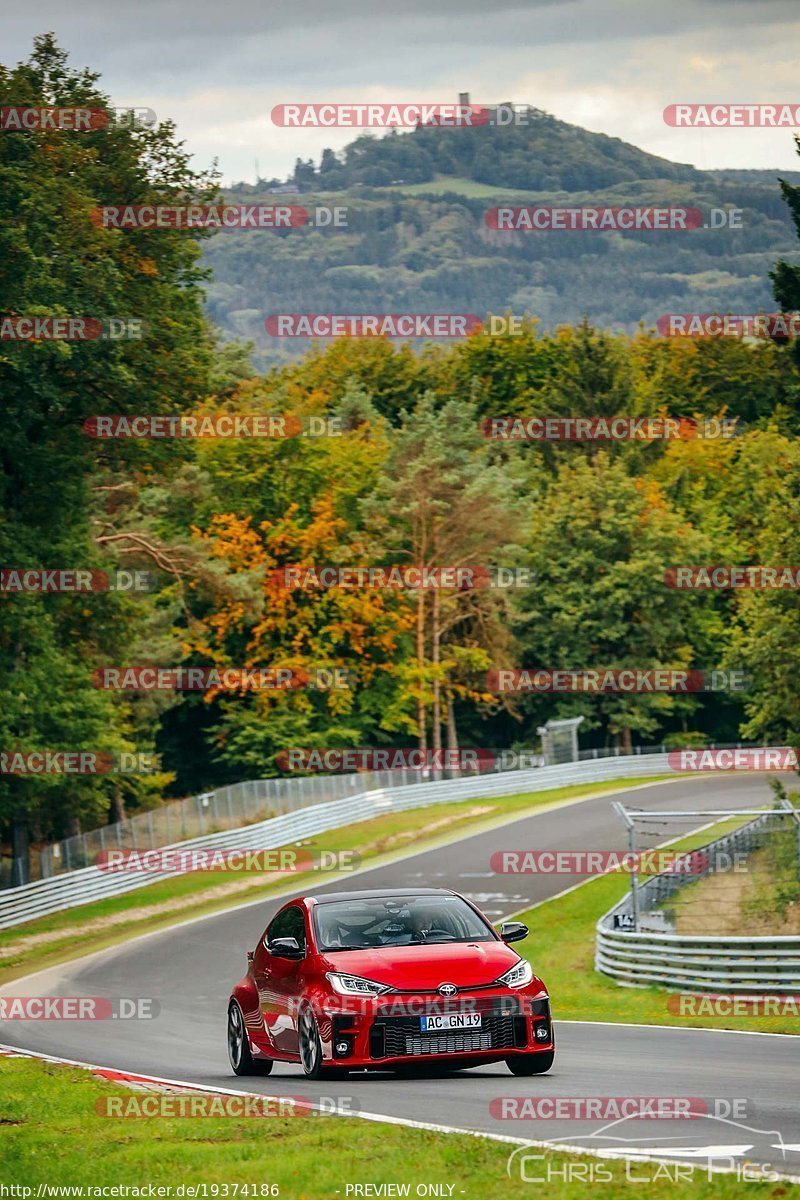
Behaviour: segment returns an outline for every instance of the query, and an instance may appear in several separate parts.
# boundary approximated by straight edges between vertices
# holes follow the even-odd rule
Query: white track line
[[[329,1116],[338,1116],[394,1125],[448,1135],[460,1135],[523,1147],[542,1148],[566,1154],[608,1158],[607,1154],[595,1147],[582,1147],[544,1140],[529,1139],[426,1122],[384,1114],[361,1111],[331,1113],[314,1104],[293,1098],[296,1105]],[[270,1093],[247,1092],[221,1087],[214,1087],[183,1081],[131,1072],[124,1072],[109,1068],[31,1051],[21,1051],[12,1046],[0,1043],[0,1056],[28,1058],[84,1069],[107,1082],[131,1083],[144,1082],[167,1088],[180,1088],[190,1092],[214,1095],[244,1096],[262,1099]],[[655,1154],[643,1153],[632,1146],[631,1153],[637,1156],[634,1161],[660,1163],[675,1167],[676,1158],[664,1158]],[[708,1162],[703,1168],[705,1173],[736,1174],[736,1168],[715,1166]],[[800,1183],[800,1175],[788,1175],[771,1171],[770,1180]],[[619,1154],[620,1160],[629,1161],[624,1154]]]

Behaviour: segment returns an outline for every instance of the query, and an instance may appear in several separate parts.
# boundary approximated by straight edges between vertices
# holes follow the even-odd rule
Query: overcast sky
[[[175,121],[199,168],[217,157],[224,181],[254,179],[256,158],[262,175],[284,177],[298,155],[318,160],[323,145],[338,149],[357,135],[354,130],[290,130],[271,125],[272,106],[288,102],[407,101],[454,102],[459,92],[469,91],[474,104],[511,100],[545,109],[561,119],[620,138],[665,157],[705,168],[731,166],[800,169],[791,130],[673,129],[663,124],[663,108],[674,102],[800,103],[796,56],[800,40],[799,0],[511,0],[277,0],[139,0],[131,5],[117,0],[39,0],[31,5],[9,5],[3,14],[2,61],[8,66],[28,55],[34,34],[53,30],[75,64],[97,70],[113,103],[149,107]]]

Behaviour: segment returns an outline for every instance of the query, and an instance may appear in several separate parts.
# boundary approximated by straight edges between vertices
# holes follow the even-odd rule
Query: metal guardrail
[[[596,926],[595,966],[598,971],[614,978],[623,986],[661,986],[675,990],[750,994],[773,993],[792,993],[800,991],[800,935],[742,936],[678,934],[640,927],[636,932],[619,927],[619,923],[633,918],[632,897],[628,894],[601,917]],[[695,851],[707,853],[711,862],[717,854],[756,850],[765,842],[765,832],[774,813],[770,812]],[[702,877],[668,873],[652,877],[636,889],[642,914],[640,925],[647,925],[647,915],[682,888]]]
[[[550,790],[568,785],[657,774],[669,770],[666,754],[621,757],[448,780],[379,788],[331,801],[319,803],[234,830],[225,831],[171,844],[183,848],[276,849],[323,832],[333,830],[389,812],[462,801]],[[119,873],[93,866],[0,892],[0,928],[12,927],[49,914],[127,892],[165,878],[174,877],[179,871]]]
[[[800,936],[746,937],[720,937],[626,932],[604,928],[598,922],[596,961],[597,970],[631,986],[661,985],[676,990],[756,994],[764,992],[795,993],[800,989]]]
[[[407,768],[379,770],[354,774],[279,777],[241,782],[159,805],[151,810],[56,841],[39,849],[32,848],[23,856],[0,860],[0,891],[91,866],[99,854],[112,849],[153,849],[261,821],[308,806],[383,787],[430,781],[431,771]],[[498,750],[491,765],[479,759],[476,771],[462,768],[459,777],[545,766],[544,757],[529,750]],[[579,751],[578,762],[623,756],[619,746]],[[666,752],[667,746],[635,746],[633,753],[649,755]],[[740,747],[749,743],[715,744],[715,748]],[[551,766],[563,760],[551,759]]]
[[[0,887],[14,887],[78,870],[93,864],[99,854],[112,849],[140,850],[157,848],[226,830],[235,829],[312,805],[399,783],[418,782],[427,777],[420,771],[407,769],[368,772],[353,774],[282,777],[242,782],[164,804],[121,821],[96,828],[53,843],[22,858],[13,859],[9,868],[0,869]]]

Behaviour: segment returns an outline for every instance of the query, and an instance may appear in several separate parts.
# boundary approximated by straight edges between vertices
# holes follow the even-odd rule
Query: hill
[[[706,171],[660,158],[615,138],[593,133],[531,108],[529,125],[462,129],[419,128],[411,132],[359,136],[338,155],[326,149],[318,166],[298,159],[291,182],[300,194],[279,199],[306,206],[345,206],[348,227],[251,232],[213,237],[206,247],[206,262],[215,272],[209,291],[209,314],[225,335],[254,340],[261,367],[303,354],[309,342],[269,337],[263,325],[267,314],[282,312],[516,312],[537,316],[546,328],[587,318],[600,328],[632,331],[668,312],[721,311],[751,312],[774,307],[768,274],[777,258],[795,253],[795,235],[778,187],[778,171]],[[741,209],[741,228],[705,228],[684,232],[582,232],[500,233],[486,227],[485,209],[502,202],[532,205],[682,205],[710,209]],[[278,198],[264,182],[238,185],[225,194],[230,203],[275,202]],[[800,173],[782,173],[793,182]]]

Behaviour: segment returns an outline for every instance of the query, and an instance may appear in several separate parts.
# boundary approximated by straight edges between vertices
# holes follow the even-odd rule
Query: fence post
[[[782,800],[782,807],[791,814],[796,823],[798,863],[797,866],[798,878],[800,878],[800,814],[788,798]]]

